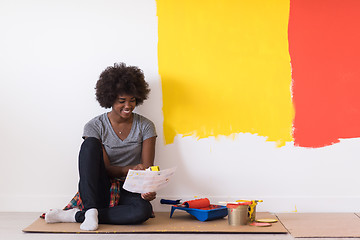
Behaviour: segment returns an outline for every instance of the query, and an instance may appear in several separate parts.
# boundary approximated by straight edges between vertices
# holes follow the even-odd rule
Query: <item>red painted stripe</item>
[[[292,66],[293,88],[293,98],[295,110],[294,129],[294,137],[295,145],[305,147],[322,147],[338,142],[340,138],[353,138],[360,137],[360,4],[360,0],[291,0],[289,24],[289,48]]]

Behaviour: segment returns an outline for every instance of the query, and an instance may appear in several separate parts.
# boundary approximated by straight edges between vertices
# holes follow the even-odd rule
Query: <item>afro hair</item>
[[[96,84],[95,91],[96,89],[96,98],[99,103],[101,107],[108,108],[112,107],[119,95],[125,95],[134,96],[136,99],[136,106],[141,105],[148,97],[150,90],[148,83],[145,80],[142,70],[135,66],[128,66],[124,63],[115,63],[113,67],[107,67],[100,75],[99,79]]]

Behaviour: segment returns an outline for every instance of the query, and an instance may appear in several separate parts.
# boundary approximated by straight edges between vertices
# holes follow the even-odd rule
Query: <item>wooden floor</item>
[[[164,239],[178,240],[191,239],[216,240],[223,239],[230,240],[235,239],[240,240],[244,239],[251,240],[291,240],[301,236],[301,239],[312,239],[316,240],[327,239],[347,239],[351,240],[356,239],[360,239],[360,237],[340,237],[341,234],[358,234],[353,231],[353,227],[357,227],[360,222],[360,214],[339,214],[334,213],[329,215],[313,214],[313,216],[299,213],[283,214],[276,214],[285,226],[293,234],[244,234],[234,233],[236,234],[219,233],[195,233],[191,234],[187,233],[170,233],[155,233],[147,234],[143,233],[139,234],[134,233],[128,234],[68,234],[64,233],[60,234],[42,233],[25,233],[21,231],[35,221],[39,217],[40,213],[0,213],[0,239],[9,240],[22,239],[26,240],[41,239],[67,240],[68,239],[78,240],[82,239],[91,240],[95,239],[108,240],[136,238],[138,240],[146,239],[147,240],[160,240]],[[322,229],[329,232],[329,229],[335,229],[337,233],[342,233],[338,236],[324,237],[306,237],[299,235],[299,231],[303,233],[309,233],[314,234],[313,229]],[[320,220],[324,223],[321,228],[321,222],[316,222]],[[300,228],[295,227],[300,225]]]

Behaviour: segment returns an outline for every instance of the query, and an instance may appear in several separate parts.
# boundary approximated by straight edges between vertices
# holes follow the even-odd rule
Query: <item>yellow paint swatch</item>
[[[157,0],[158,30],[158,49],[159,71],[161,77],[163,94],[164,134],[166,143],[172,143],[177,133],[186,136],[192,135],[198,138],[223,135],[228,136],[234,133],[251,133],[267,137],[267,141],[275,141],[279,147],[292,140],[292,122],[294,115],[294,111],[291,99],[291,76],[290,57],[288,51],[287,29],[289,13],[289,0],[225,0],[221,1],[215,0],[200,1],[186,0]]]

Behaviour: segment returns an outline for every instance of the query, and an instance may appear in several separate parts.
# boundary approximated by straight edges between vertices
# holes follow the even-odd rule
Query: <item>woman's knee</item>
[[[92,148],[90,149],[97,148],[101,148],[101,144],[100,140],[94,137],[87,137],[83,142],[81,146],[81,148]]]
[[[79,162],[80,164],[85,163],[89,163],[95,161],[97,162],[102,160],[102,153],[103,155],[102,149],[102,145],[99,139],[93,137],[89,137],[85,139],[81,146],[79,154]]]
[[[83,142],[80,149],[80,155],[89,153],[90,154],[98,153],[101,152],[102,154],[102,145],[99,139],[92,137],[87,137]]]

